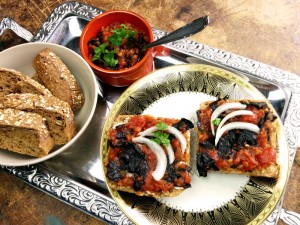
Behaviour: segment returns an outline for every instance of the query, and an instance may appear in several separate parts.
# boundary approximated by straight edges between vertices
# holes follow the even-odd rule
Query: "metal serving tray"
[[[30,185],[80,210],[105,222],[113,224],[133,224],[130,220],[123,214],[111,197],[102,176],[100,157],[100,139],[104,122],[111,106],[125,89],[111,87],[99,82],[99,96],[96,110],[93,118],[87,130],[77,142],[66,151],[59,155],[42,163],[30,166],[20,167],[0,167],[6,171],[14,175]],[[283,121],[289,140],[291,162],[293,162],[295,151],[299,144],[299,127],[300,108],[299,95],[300,80],[297,75],[236,55],[189,40],[181,40],[166,45],[154,59],[155,69],[161,68],[171,65],[189,63],[199,63],[208,64],[224,68],[248,80],[270,100]],[[68,47],[79,54],[79,40],[82,30],[89,20],[103,12],[103,10],[78,2],[68,2],[60,5],[52,12],[37,33],[30,38],[30,42],[47,42],[56,43]],[[282,210],[280,203],[275,210],[265,222],[265,224],[276,224]],[[167,33],[153,28],[154,35],[157,39]]]

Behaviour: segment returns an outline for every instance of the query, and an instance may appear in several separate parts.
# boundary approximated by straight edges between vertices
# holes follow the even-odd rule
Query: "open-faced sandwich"
[[[109,148],[105,160],[105,172],[109,186],[114,189],[133,193],[142,196],[162,197],[169,196],[175,196],[191,186],[190,163],[190,133],[189,129],[195,127],[189,120],[183,119],[158,118],[147,115],[119,115],[116,119],[112,127],[109,132]]]
[[[263,100],[219,100],[202,103],[197,113],[198,122],[197,127],[198,133],[197,168],[200,176],[207,176],[207,171],[218,171],[226,173],[248,174],[248,175],[274,178],[278,178],[279,172],[279,166],[277,162],[277,143],[278,125],[277,116],[268,102]]]

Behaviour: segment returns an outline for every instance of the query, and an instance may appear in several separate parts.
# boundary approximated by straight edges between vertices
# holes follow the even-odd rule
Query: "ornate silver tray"
[[[113,104],[125,89],[110,87],[99,82],[99,96],[96,111],[92,121],[86,131],[78,141],[65,152],[45,162],[31,166],[19,167],[11,167],[1,166],[0,168],[14,175],[30,185],[104,222],[114,224],[133,224],[130,220],[125,216],[111,197],[102,176],[100,157],[100,139],[105,119]],[[300,144],[300,78],[296,75],[250,59],[204,45],[200,43],[188,40],[180,40],[164,46],[164,51],[154,57],[156,69],[176,64],[197,63],[212,65],[229,70],[247,80],[259,90],[271,103],[281,117],[289,144],[291,165],[293,161],[296,149]],[[0,24],[0,32],[5,29],[17,30],[17,34],[32,42],[49,42],[63,45],[80,54],[78,44],[81,31],[90,19],[103,12],[103,10],[78,2],[66,2],[56,7],[35,35],[29,34],[17,25],[10,19],[3,20]],[[296,215],[288,213],[281,208],[281,202],[263,224],[276,224],[281,213],[281,219],[286,220]],[[167,33],[153,28],[154,35],[157,39]]]

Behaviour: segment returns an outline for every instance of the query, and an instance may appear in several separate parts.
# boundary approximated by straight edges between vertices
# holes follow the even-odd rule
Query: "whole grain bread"
[[[267,117],[264,118],[269,121],[269,125],[265,128],[268,129],[268,144],[274,149],[278,152],[278,136],[280,132],[278,120],[273,118],[278,117],[275,111],[270,103],[266,100],[240,99],[242,100],[226,100],[226,102],[237,102],[245,104],[258,104],[262,103],[266,105],[265,109],[266,111]],[[237,168],[231,168],[219,169],[219,172],[230,174],[245,174],[251,176],[259,177],[278,178],[280,170],[280,166],[277,161],[275,164],[271,164],[268,166],[264,168],[258,169],[257,168],[247,172],[246,171],[242,171]],[[211,108],[211,104],[215,101],[207,101],[200,104],[200,110],[204,110],[208,108]],[[201,137],[201,130],[198,126],[198,133],[200,139]],[[198,124],[201,124],[201,121],[198,121]]]
[[[225,100],[228,102],[237,102],[245,104],[249,104],[262,103],[266,104],[266,110],[268,111],[269,115],[268,114],[269,120],[273,115],[276,117],[278,117],[276,112],[270,102],[266,100],[259,100],[249,99],[235,100],[229,99],[231,100]],[[278,147],[278,141],[279,127],[278,120],[274,119],[271,123],[271,126],[268,127],[269,133],[269,144],[275,149],[279,148]],[[211,103],[213,103],[213,101],[207,101],[200,104],[200,109],[203,109],[201,110],[208,108]]]
[[[54,142],[46,126],[45,121],[41,116],[35,113],[27,112],[22,111],[13,109],[0,109],[0,148],[15,152],[22,154],[29,155],[35,157],[41,157],[45,156],[50,152],[54,145]]]
[[[33,61],[33,67],[37,70],[34,78],[46,87],[56,97],[62,100],[67,102],[71,107],[74,112],[78,110],[83,106],[84,102],[84,96],[82,91],[74,76],[68,68],[60,58],[50,49],[46,48],[37,54]]]
[[[12,69],[0,68],[0,96],[6,95],[12,93],[30,93],[44,95],[52,95],[51,92],[42,85],[34,80],[18,71]]]
[[[67,143],[75,134],[75,128],[74,115],[72,110],[70,106],[65,102],[58,99],[54,97],[25,93],[27,94],[11,94],[4,96],[0,97],[0,109],[10,108],[24,111],[29,112],[33,112],[38,114],[46,119],[46,124],[54,140],[55,144],[59,144],[58,145]]]
[[[118,182],[111,181],[110,179],[106,178],[106,181],[110,188],[120,191],[132,193],[139,196],[150,196],[155,198],[168,197],[172,197],[177,196],[187,189],[178,187],[171,190],[167,192],[144,191],[142,190],[134,190],[134,188],[129,186],[122,186],[118,184]],[[185,138],[187,143],[185,151],[186,152],[185,156],[186,157],[181,159],[183,163],[189,166],[190,166],[190,143],[191,135],[190,130],[186,130],[183,134]],[[130,119],[130,118],[136,116],[134,115],[119,115],[114,121],[112,125],[112,129],[122,124],[127,124]],[[108,158],[108,154],[107,154],[105,155],[104,156],[104,164],[108,164],[109,159]],[[107,173],[107,169],[105,166],[104,169],[105,174]],[[108,150],[109,152],[110,150],[110,146]]]

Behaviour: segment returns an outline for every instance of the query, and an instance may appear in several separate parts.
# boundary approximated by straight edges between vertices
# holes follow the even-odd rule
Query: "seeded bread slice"
[[[29,112],[33,112],[38,114],[46,119],[46,124],[54,140],[55,144],[59,144],[58,145],[67,143],[75,134],[75,127],[74,116],[73,112],[70,107],[67,103],[58,99],[54,97],[51,97],[26,93],[28,94],[10,94],[2,97],[0,104],[0,109],[11,108]]]
[[[253,106],[258,111],[260,108],[260,114],[264,113],[263,118],[259,120],[259,124],[257,124],[261,130],[266,130],[267,132],[265,143],[266,146],[262,147],[258,143],[253,145],[258,148],[261,147],[260,151],[262,152],[266,151],[267,147],[271,147],[275,150],[276,162],[272,162],[267,166],[262,168],[258,167],[248,171],[244,171],[240,168],[245,165],[241,163],[238,165],[231,165],[233,161],[237,162],[237,154],[240,150],[251,149],[251,144],[248,143],[241,147],[234,143],[234,145],[228,141],[221,145],[225,146],[234,149],[237,153],[232,153],[228,157],[223,159],[223,163],[226,159],[228,163],[228,167],[218,168],[219,171],[223,173],[236,174],[244,174],[257,177],[261,177],[278,178],[280,171],[280,166],[277,161],[278,147],[278,137],[280,134],[279,123],[277,119],[277,115],[271,104],[265,100],[254,100],[250,99],[232,100],[225,100],[209,101],[201,103],[199,111],[197,111],[198,119],[198,125],[197,129],[198,135],[198,139],[204,141],[199,141],[198,152],[208,152],[213,150],[212,147],[208,147],[208,141],[214,140],[211,133],[208,123],[211,115],[206,115],[206,110],[210,110],[222,104],[229,103],[236,103],[238,102],[247,105]],[[204,160],[204,157],[199,157],[199,162],[197,162],[202,168],[211,167],[212,163],[209,166],[208,159]],[[240,158],[239,161],[245,161],[244,164],[248,163],[247,159],[252,163],[251,158],[247,158],[244,153]],[[263,160],[268,160],[270,156],[266,154],[261,154],[266,158]],[[250,150],[248,156],[254,154]],[[258,156],[256,154],[253,160],[256,160]],[[214,146],[215,150],[218,151],[216,146]],[[214,170],[209,168],[209,172]],[[206,116],[200,116],[201,114]],[[236,121],[240,121],[237,118]],[[259,154],[257,149],[257,154]]]
[[[10,109],[0,109],[0,148],[15,152],[22,154],[29,155],[35,157],[41,157],[45,156],[50,152],[54,145],[54,142],[46,126],[44,119],[39,115],[35,113],[26,112],[18,110]]]
[[[78,110],[83,106],[84,100],[84,96],[82,91],[74,76],[68,68],[60,58],[53,52],[48,47],[37,54],[33,61],[33,66],[36,70],[36,74],[35,74],[34,78],[47,88],[48,88],[53,95],[58,98],[62,100],[67,102],[71,107],[74,112]]]
[[[45,95],[52,95],[51,92],[42,85],[36,81],[18,71],[12,69],[0,68],[0,96],[1,96],[12,93],[29,93]]]
[[[121,148],[127,148],[123,146],[114,147],[113,145],[109,145],[108,151],[104,157],[104,171],[106,175],[106,181],[110,188],[120,191],[132,193],[139,196],[150,196],[155,198],[166,197],[172,197],[176,196],[180,194],[190,186],[186,185],[185,187],[174,187],[168,191],[161,191],[157,185],[157,189],[153,188],[152,190],[136,190],[130,182],[126,182],[125,180],[130,177],[135,177],[132,172],[126,174],[125,171],[122,171],[122,175],[124,176],[124,184],[121,179],[121,181],[114,181],[109,178],[108,174],[109,166],[109,162],[114,160],[118,161],[119,159],[110,158],[110,152],[113,153],[116,147],[118,149],[115,154],[115,158],[123,149]],[[175,155],[175,159],[174,164],[176,164],[175,169],[179,179],[183,179],[178,173],[181,164],[184,165],[190,166],[190,143],[191,135],[190,130],[186,130],[186,131],[182,133],[186,141],[186,147],[184,155],[182,157]],[[118,126],[127,126],[132,118],[136,117],[138,115],[119,115],[113,122],[111,131],[114,132]],[[167,184],[166,183],[167,178],[171,178],[167,171],[165,177],[159,182]],[[157,117],[158,120],[167,122],[174,119],[170,118],[167,118]],[[120,140],[123,138],[127,139],[127,137],[133,134],[128,129],[128,133],[131,133],[130,135],[126,135],[126,137],[119,138]],[[145,117],[145,119],[150,116],[146,115],[140,115],[140,117]],[[118,169],[114,168],[117,170],[113,171],[111,170],[110,172],[118,173]],[[146,157],[147,160],[154,160],[150,157]],[[154,188],[158,183],[153,183]],[[145,120],[147,124],[151,124],[150,122]],[[123,132],[118,132],[118,136]],[[186,179],[182,182],[188,182]],[[138,129],[141,128],[137,125]],[[110,138],[110,142],[112,141]],[[172,181],[168,184],[172,183]]]

